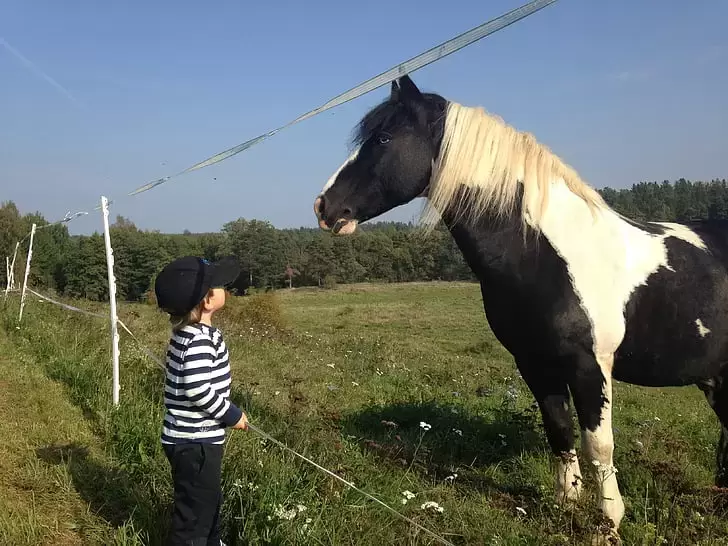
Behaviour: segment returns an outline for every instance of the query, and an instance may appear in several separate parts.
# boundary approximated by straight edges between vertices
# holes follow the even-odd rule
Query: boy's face
[[[209,292],[204,301],[205,303],[205,309],[208,313],[212,313],[224,307],[226,297],[225,288],[212,288]]]

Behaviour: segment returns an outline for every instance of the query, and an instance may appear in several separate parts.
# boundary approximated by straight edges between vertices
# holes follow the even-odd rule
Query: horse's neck
[[[563,186],[552,187],[548,208],[542,217],[539,234],[527,227],[525,236],[518,209],[512,217],[499,220],[486,215],[468,224],[456,221],[443,214],[444,220],[470,267],[481,280],[498,279],[510,284],[527,283],[538,289],[538,283],[543,282],[543,276],[554,261],[564,260],[569,267],[576,267],[581,274],[590,274],[591,270],[605,265],[605,260],[621,260],[626,224],[610,211],[600,211],[600,219],[596,220],[586,203]]]
[[[469,222],[455,221],[445,216],[444,221],[466,261],[480,281],[514,276],[530,260],[534,260],[537,249],[535,236],[532,232],[524,242],[522,227],[519,218],[497,220],[489,217],[483,217],[477,221]]]

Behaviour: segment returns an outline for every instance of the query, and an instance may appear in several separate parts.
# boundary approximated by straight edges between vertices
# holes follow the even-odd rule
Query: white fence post
[[[19,246],[20,242],[16,242],[15,248],[12,260],[9,266],[8,273],[8,281],[5,292],[5,297],[6,299],[10,290],[15,290],[14,267]]]
[[[114,405],[118,407],[119,401],[119,337],[117,325],[116,292],[116,283],[113,269],[114,263],[113,250],[111,245],[108,216],[109,216],[108,201],[106,197],[102,195],[101,202],[103,215],[104,235],[108,276],[110,311],[111,334],[112,342],[112,400]]]
[[[34,222],[31,229],[29,245],[23,284],[21,296],[21,301],[18,322],[21,323],[24,308],[27,284],[32,256],[33,243],[36,230],[36,225]]]
[[[16,244],[13,256],[10,267],[11,271],[10,270],[11,276],[11,284],[10,289],[13,290],[15,289],[15,282],[14,271],[15,271],[14,267],[20,242],[18,241]]]

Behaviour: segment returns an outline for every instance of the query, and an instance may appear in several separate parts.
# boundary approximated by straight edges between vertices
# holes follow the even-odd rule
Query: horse
[[[728,425],[728,313],[728,227],[709,220],[681,223],[635,221],[616,212],[576,171],[530,133],[520,131],[480,107],[464,106],[434,93],[421,92],[408,75],[392,81],[390,96],[365,114],[354,131],[353,152],[333,174],[313,202],[319,227],[340,236],[352,235],[359,224],[422,196],[425,200],[421,221],[425,232],[443,221],[479,282],[486,319],[496,338],[509,351],[540,409],[547,440],[556,460],[556,497],[562,504],[577,500],[582,490],[582,475],[575,447],[572,404],[580,426],[581,456],[598,479],[600,510],[613,522],[611,533],[619,541],[618,530],[625,511],[613,461],[614,441],[612,426],[613,380],[644,386],[699,386],[724,428]]]

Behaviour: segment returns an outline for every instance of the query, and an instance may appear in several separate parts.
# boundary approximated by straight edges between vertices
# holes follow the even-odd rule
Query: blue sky
[[[210,231],[238,217],[266,219],[280,227],[315,226],[311,201],[346,156],[348,140],[356,120],[389,92],[385,87],[298,125],[225,162],[179,178],[135,198],[122,196],[145,182],[177,171],[292,119],[366,79],[458,33],[520,5],[524,0],[370,0],[358,3],[327,0],[250,2],[228,0],[206,3],[191,0],[105,3],[89,0],[0,0],[0,38],[0,73],[0,200],[14,200],[23,212],[37,210],[53,221],[69,211],[90,210],[103,194],[120,200],[111,207],[144,229]],[[594,186],[625,187],[642,180],[728,178],[728,69],[728,38],[725,33],[728,2],[708,1],[611,0],[607,2],[561,1],[413,75],[417,85],[468,105],[480,105],[547,144]],[[71,233],[86,233],[102,228],[99,212],[69,223]],[[9,48],[26,57],[63,87],[63,92],[23,64]],[[384,219],[412,219],[420,204],[398,209]]]

